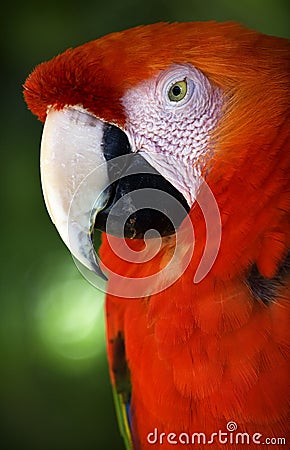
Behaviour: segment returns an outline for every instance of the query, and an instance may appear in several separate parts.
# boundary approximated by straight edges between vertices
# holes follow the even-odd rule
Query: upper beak
[[[106,167],[106,161],[102,149],[102,141],[104,129],[104,123],[81,108],[75,107],[66,107],[60,111],[51,108],[48,113],[44,127],[41,145],[41,178],[44,197],[47,208],[51,218],[64,242],[76,258],[89,269],[106,279],[100,269],[92,240],[92,234],[96,215],[106,206],[110,194],[108,174]]]

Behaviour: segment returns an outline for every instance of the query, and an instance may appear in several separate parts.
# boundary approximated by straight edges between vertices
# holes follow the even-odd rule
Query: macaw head
[[[76,258],[90,269],[98,270],[91,235],[94,227],[113,235],[139,239],[154,228],[162,236],[171,235],[193,208],[198,193],[205,180],[211,188],[225,217],[229,216],[239,202],[249,201],[249,207],[253,206],[251,195],[271,173],[268,165],[261,171],[261,162],[275,157],[275,149],[271,144],[286,107],[285,95],[281,86],[285,84],[285,58],[280,58],[286,43],[282,40],[265,36],[233,23],[206,23],[159,24],[140,27],[109,35],[67,51],[49,61],[39,65],[26,80],[24,94],[29,107],[44,123],[41,150],[41,177],[45,201],[50,215],[62,238]],[[235,199],[226,206],[226,199],[231,192],[231,180],[235,180]]]

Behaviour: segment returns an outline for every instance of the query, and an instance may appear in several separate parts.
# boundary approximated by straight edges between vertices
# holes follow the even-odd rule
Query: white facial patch
[[[207,78],[198,70],[188,64],[171,66],[168,70],[160,72],[157,76],[146,81],[127,91],[122,100],[127,119],[125,127],[133,151],[139,151],[149,163],[177,189],[182,193],[190,207],[194,202],[201,180],[201,172],[206,162],[212,155],[212,149],[209,144],[211,131],[215,128],[220,117],[223,100],[222,90],[218,87],[211,84]],[[181,82],[186,84],[186,94],[180,99],[173,101],[171,93],[175,85]]]

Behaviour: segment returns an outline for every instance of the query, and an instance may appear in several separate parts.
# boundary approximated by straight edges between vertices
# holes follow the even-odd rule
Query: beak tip
[[[104,272],[101,269],[97,261],[93,261],[89,259],[84,260],[83,258],[77,257],[72,253],[71,254],[77,267],[86,279],[91,280],[92,276],[96,276],[106,282],[108,281],[108,279]]]
[[[93,269],[96,274],[97,275],[106,282],[108,281],[108,279],[97,264],[96,263]]]

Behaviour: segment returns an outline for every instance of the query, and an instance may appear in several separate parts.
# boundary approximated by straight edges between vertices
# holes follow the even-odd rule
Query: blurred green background
[[[117,450],[123,448],[117,427],[108,376],[104,341],[103,296],[82,278],[49,219],[42,200],[39,177],[39,148],[42,126],[28,111],[22,97],[22,83],[35,65],[54,56],[69,47],[75,46],[108,33],[137,25],[161,21],[227,20],[233,19],[266,33],[289,37],[289,2],[285,0],[247,0],[236,2],[230,0],[210,1],[180,0],[148,0],[143,2],[113,0],[80,2],[79,0],[42,2],[36,1],[19,2],[15,0],[2,6],[1,19],[1,135],[1,285],[0,318],[0,449],[59,450]]]

